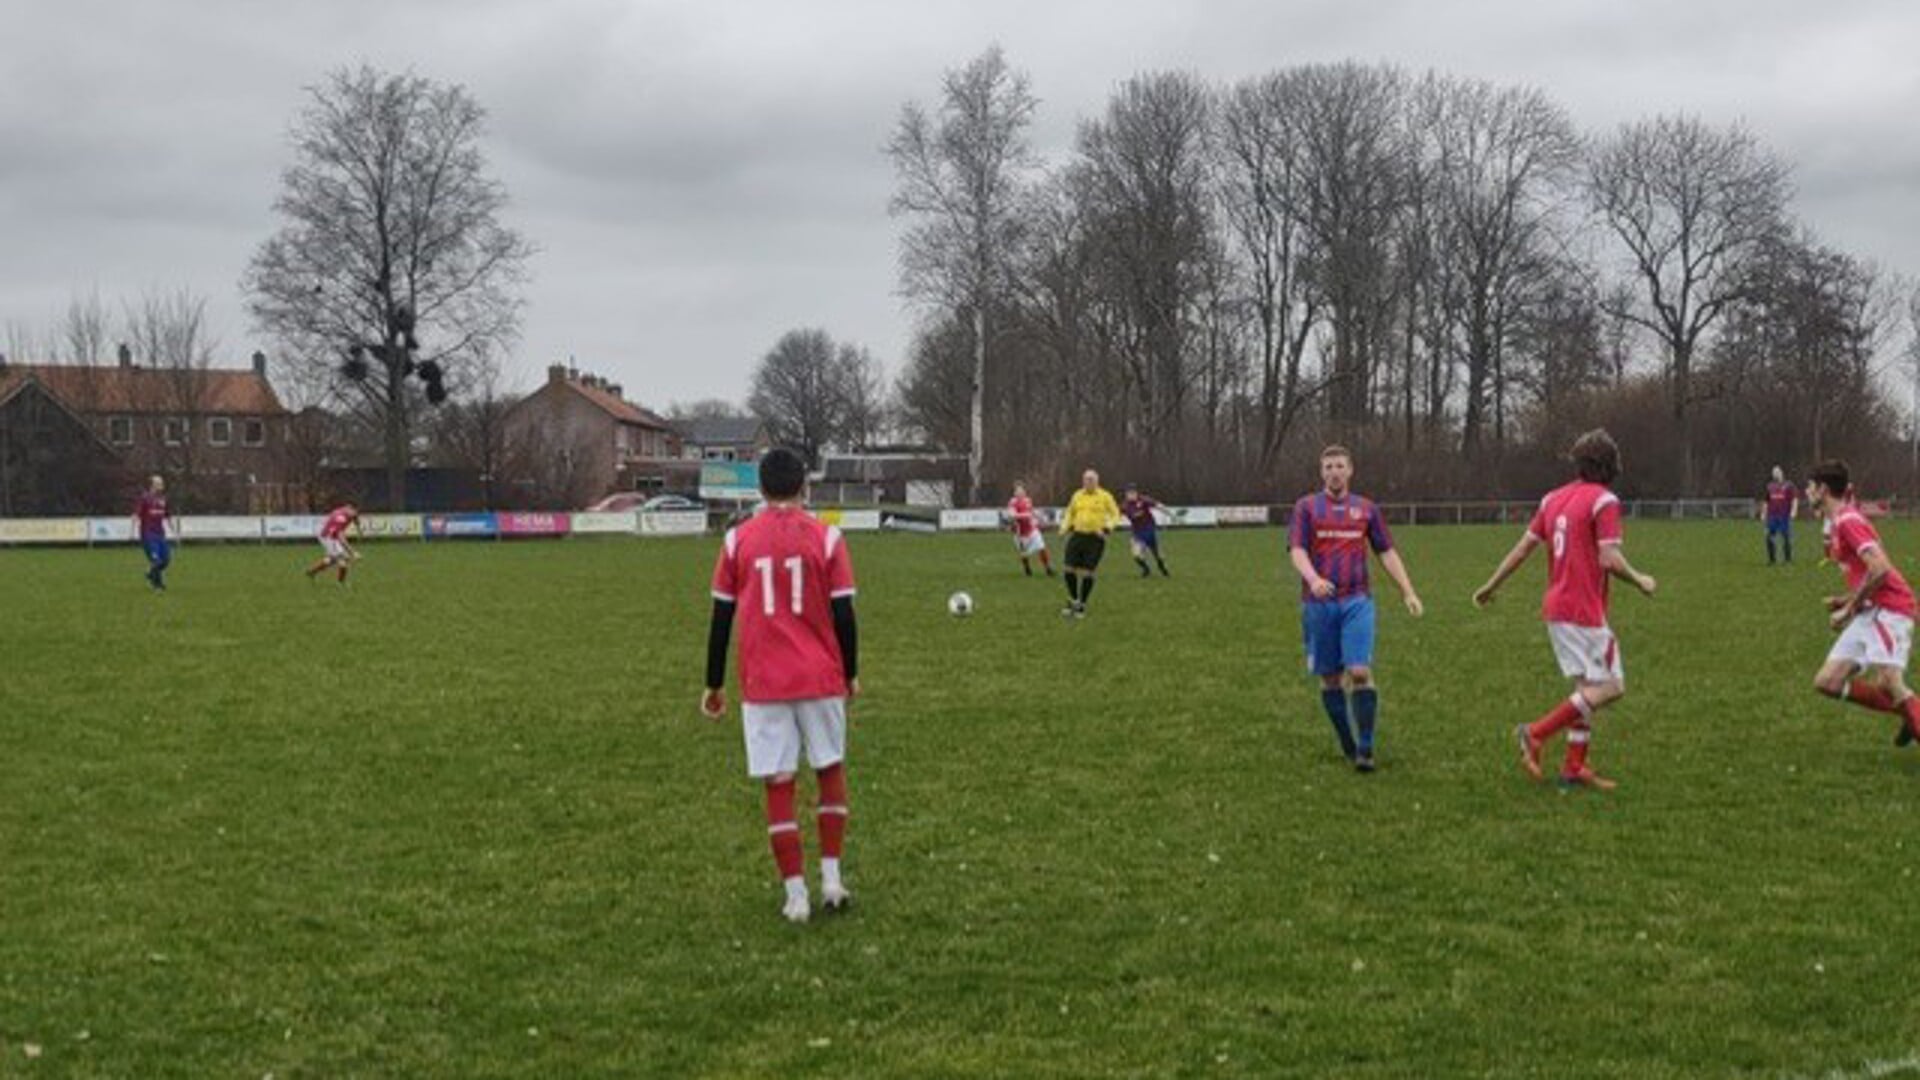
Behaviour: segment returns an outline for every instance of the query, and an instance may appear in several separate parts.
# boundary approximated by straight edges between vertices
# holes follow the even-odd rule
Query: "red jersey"
[[[1543,620],[1587,627],[1605,627],[1607,619],[1609,576],[1599,559],[1601,545],[1622,543],[1620,504],[1617,496],[1602,484],[1579,480],[1548,493],[1529,526],[1529,533],[1549,547],[1549,578],[1542,609]]]
[[[323,522],[319,535],[323,539],[342,539],[348,527],[358,515],[343,506],[332,511]]]
[[[1849,590],[1856,590],[1867,575],[1868,569],[1861,556],[1866,550],[1882,547],[1877,531],[1855,505],[1847,505],[1840,510],[1834,519],[1828,550],[1829,556],[1842,566]],[[1894,568],[1866,600],[1865,606],[1912,618],[1916,615],[1915,595],[1899,571]]]
[[[166,499],[164,495],[149,491],[139,497],[133,514],[138,521],[140,539],[165,538],[165,522],[169,515]]]
[[[1016,496],[1007,503],[1006,511],[1012,523],[1013,530],[1017,536],[1023,539],[1031,536],[1039,530],[1031,499],[1024,496]]]
[[[839,529],[820,522],[801,509],[771,506],[727,532],[714,572],[711,592],[716,599],[736,602],[742,698],[753,703],[845,697],[847,686],[831,608],[832,599],[854,596],[855,588],[850,558]]]

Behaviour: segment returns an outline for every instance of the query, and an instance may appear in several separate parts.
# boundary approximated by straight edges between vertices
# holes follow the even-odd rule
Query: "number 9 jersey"
[[[1616,495],[1603,484],[1578,480],[1545,495],[1527,531],[1549,549],[1548,584],[1541,613],[1544,621],[1587,627],[1603,627],[1607,625],[1608,575],[1599,558],[1602,545],[1622,543],[1620,503]]]
[[[714,599],[736,603],[741,692],[744,702],[759,703],[845,697],[847,686],[832,610],[832,601],[856,594],[851,563],[840,529],[823,524],[800,506],[768,506],[745,522],[728,531],[714,571],[712,589]]]

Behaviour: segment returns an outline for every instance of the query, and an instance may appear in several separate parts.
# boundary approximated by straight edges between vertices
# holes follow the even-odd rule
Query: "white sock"
[[[786,878],[784,882],[789,901],[796,898],[805,899],[809,896],[804,877]]]
[[[842,887],[839,859],[823,857],[820,862],[821,874],[823,889],[836,889]]]

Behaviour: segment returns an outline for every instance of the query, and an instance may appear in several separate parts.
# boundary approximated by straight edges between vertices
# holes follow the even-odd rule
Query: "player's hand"
[[[1315,598],[1324,599],[1333,597],[1336,591],[1335,585],[1330,581],[1324,578],[1316,578],[1310,585],[1310,592]]]
[[[1657,586],[1656,580],[1651,575],[1640,574],[1635,583],[1640,592],[1645,596],[1652,597],[1655,593]]]
[[[1825,606],[1829,612],[1837,611],[1849,603],[1850,597],[1846,595],[1833,595],[1825,598],[1824,601]]]
[[[1830,615],[1829,620],[1830,629],[1836,632],[1842,631],[1855,615],[1848,606],[1835,609]]]
[[[1404,598],[1406,608],[1410,615],[1416,618],[1423,616],[1424,612],[1424,606],[1418,595],[1410,593]]]
[[[1478,608],[1485,608],[1493,602],[1497,591],[1493,585],[1489,584],[1481,587],[1475,591],[1472,598],[1474,605]]]
[[[847,690],[846,695],[848,699],[857,698],[861,692],[860,680],[856,677],[847,681]]]
[[[723,688],[707,688],[703,693],[700,706],[702,714],[711,720],[720,720],[724,714],[726,706],[726,696]]]

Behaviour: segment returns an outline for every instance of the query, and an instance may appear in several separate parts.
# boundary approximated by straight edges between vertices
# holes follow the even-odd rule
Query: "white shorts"
[[[1876,609],[1868,609],[1857,614],[1846,626],[1828,654],[1828,661],[1844,660],[1863,667],[1889,666],[1904,670],[1908,662],[1912,638],[1913,620],[1905,616]]]
[[[339,538],[321,537],[319,540],[329,560],[343,560],[349,557],[345,542]]]
[[[1015,533],[1014,542],[1017,550],[1022,557],[1036,556],[1045,550],[1046,546],[1044,535],[1037,530],[1024,538]]]
[[[1570,623],[1548,622],[1547,627],[1553,649],[1563,675],[1587,683],[1624,682],[1624,673],[1617,639],[1608,626],[1590,627]]]
[[[810,766],[817,771],[838,763],[844,758],[846,718],[845,698],[835,698],[744,704],[742,712],[749,776],[759,778],[797,771],[800,750],[804,742]]]

